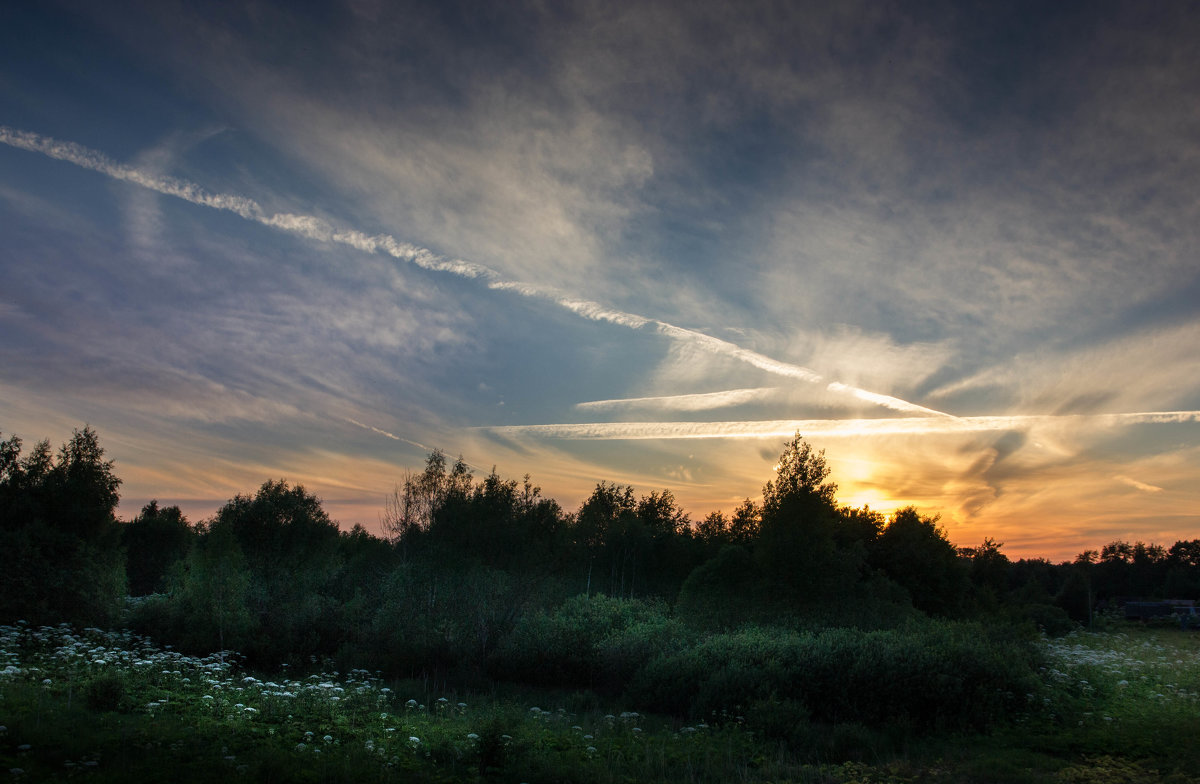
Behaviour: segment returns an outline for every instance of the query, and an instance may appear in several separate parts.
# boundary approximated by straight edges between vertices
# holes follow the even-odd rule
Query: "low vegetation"
[[[115,518],[119,482],[93,431],[85,427],[55,455],[44,441],[25,456],[18,438],[0,442],[0,634],[0,766],[16,779],[335,781],[876,781],[1187,781],[1200,762],[1191,740],[1200,728],[1200,635],[1171,619],[1133,625],[1113,615],[1118,597],[1196,599],[1200,594],[1200,540],[1161,546],[1115,542],[1068,563],[1008,559],[995,541],[956,550],[934,520],[910,508],[885,517],[867,508],[838,507],[823,456],[795,437],[759,500],[694,524],[666,490],[636,498],[633,489],[601,482],[579,510],[568,514],[530,483],[473,475],[434,452],[421,473],[407,475],[386,507],[388,539],[338,528],[313,495],[280,479],[231,500],[212,518],[193,525],[175,508],[149,503],[132,522]]]
[[[1031,647],[1042,660],[1039,676],[1020,684],[1034,691],[1003,696],[1012,709],[1006,721],[986,734],[947,725],[931,735],[886,718],[872,726],[855,721],[827,721],[806,713],[799,702],[776,696],[752,701],[750,717],[721,708],[697,719],[628,710],[586,691],[513,689],[430,691],[427,681],[386,681],[366,671],[251,674],[232,653],[195,657],[160,648],[133,633],[22,625],[0,626],[0,763],[14,780],[152,781],[169,772],[172,781],[499,781],[828,782],[979,781],[1110,782],[1193,781],[1200,754],[1192,740],[1200,726],[1200,636],[1170,628],[1123,627],[1035,641]],[[925,700],[898,692],[901,701]]]

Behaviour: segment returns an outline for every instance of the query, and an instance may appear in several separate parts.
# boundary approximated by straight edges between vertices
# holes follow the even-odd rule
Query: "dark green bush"
[[[879,726],[898,723],[926,729],[945,727],[984,727],[1003,717],[1036,687],[1036,654],[1031,646],[975,624],[929,622],[892,630],[865,632],[848,629],[801,632],[756,628],[710,637],[692,648],[659,656],[637,673],[629,693],[644,708],[704,718],[720,712],[741,713],[770,702],[804,706],[815,721],[833,724],[852,723]]]
[[[660,606],[646,601],[595,595],[570,598],[553,612],[535,612],[521,618],[489,659],[489,671],[494,677],[540,685],[593,687],[613,678],[621,679],[660,651],[643,643],[642,636],[648,634],[674,634],[682,629],[669,622]],[[623,634],[639,626],[645,629],[636,635]]]
[[[745,707],[744,719],[749,722],[756,732],[767,738],[786,741],[794,748],[809,744],[810,736],[815,734],[810,722],[811,712],[805,704],[793,699],[780,699],[773,697],[765,699],[754,699]],[[744,715],[739,713],[734,718]]]
[[[1051,636],[1060,636],[1068,633],[1077,628],[1077,624],[1071,618],[1065,610],[1060,607],[1048,604],[1033,604],[1022,608],[1022,614],[1031,620],[1041,630]]]
[[[130,700],[124,679],[119,675],[111,673],[101,673],[86,683],[84,690],[85,704],[92,710],[100,712],[110,712],[128,709]]]
[[[598,686],[604,691],[615,694],[624,690],[637,672],[653,660],[665,654],[679,652],[694,643],[696,636],[686,625],[675,619],[658,617],[639,622],[613,633],[596,643],[595,650],[598,669]]]

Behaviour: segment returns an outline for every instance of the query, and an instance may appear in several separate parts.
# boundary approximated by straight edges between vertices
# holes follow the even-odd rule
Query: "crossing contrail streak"
[[[1021,430],[1037,426],[1083,423],[1101,427],[1114,427],[1141,424],[1174,424],[1200,421],[1200,411],[1167,411],[1085,415],[1032,415],[953,417],[906,417],[867,419],[823,419],[697,422],[635,422],[556,424],[486,427],[480,429],[497,435],[577,440],[612,440],[762,438],[789,437],[799,432],[809,436],[836,437],[860,437],[902,435],[938,435],[993,431]]]
[[[493,268],[460,259],[448,259],[428,249],[407,243],[386,234],[371,235],[354,229],[339,228],[316,216],[285,213],[269,214],[253,199],[232,194],[212,193],[194,183],[172,177],[153,174],[112,160],[101,152],[76,144],[0,125],[0,143],[50,157],[204,207],[231,212],[247,220],[310,239],[344,245],[371,254],[386,254],[428,270],[448,273],[465,278],[487,280],[489,288],[516,292],[522,296],[550,301],[586,319],[616,324],[632,329],[650,328],[667,337],[716,355],[728,357],[778,376],[825,386],[826,390],[900,412],[953,419],[952,415],[898,398],[830,380],[810,368],[780,361],[707,334],[648,317],[623,312],[592,301],[581,299],[541,286],[509,280]]]
[[[598,400],[577,403],[575,407],[582,410],[609,410],[633,407],[650,408],[679,411],[700,411],[739,405],[767,399],[780,391],[777,387],[734,389],[717,392],[633,398]]]
[[[396,435],[380,428],[366,424],[351,418],[346,418],[345,421],[356,426],[383,436],[389,439],[411,445],[428,452],[434,451],[431,448],[423,444]]]

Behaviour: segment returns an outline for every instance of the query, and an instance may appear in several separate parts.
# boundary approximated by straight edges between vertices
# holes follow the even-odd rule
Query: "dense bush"
[[[753,723],[753,708],[788,706],[797,715],[828,723],[858,722],[869,725],[905,724],[920,728],[987,726],[1024,702],[1026,693],[1037,690],[1037,656],[1032,644],[976,624],[927,622],[896,629],[865,632],[843,628],[805,633],[758,627],[710,637],[693,647],[660,655],[636,673],[629,694],[644,708],[703,718],[723,714],[744,714]]]
[[[601,594],[570,598],[554,611],[538,611],[522,618],[491,657],[488,669],[494,677],[541,685],[598,687],[602,685],[611,690],[653,657],[686,644],[687,633],[682,625],[667,618],[662,605],[648,601],[613,598]]]

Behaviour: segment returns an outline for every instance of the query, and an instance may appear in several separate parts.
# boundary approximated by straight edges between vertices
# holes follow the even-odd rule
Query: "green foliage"
[[[763,488],[763,513],[767,518],[782,514],[789,504],[813,502],[831,506],[838,485],[827,481],[830,471],[824,458],[824,451],[815,451],[798,433],[787,443],[775,469],[776,477]]]
[[[178,506],[160,507],[155,499],[140,510],[136,518],[121,527],[121,541],[126,553],[126,565],[130,596],[142,596],[165,591],[167,586],[167,574],[173,565],[185,558],[195,538],[195,534]]]
[[[757,628],[709,637],[692,648],[658,657],[637,674],[630,692],[647,708],[700,717],[722,712],[739,713],[776,701],[802,707],[815,720],[830,723],[856,722],[875,726],[898,722],[922,728],[988,726],[1009,714],[1016,708],[1016,697],[1036,687],[1037,658],[1031,646],[971,624],[929,622],[894,630],[866,632],[838,628],[806,633]]]
[[[356,666],[366,665],[390,673],[415,677],[443,678],[450,673],[475,679],[486,669],[489,658],[518,620],[543,601],[542,586],[509,573],[471,564],[456,569],[436,563],[410,561],[395,568],[386,579],[382,599],[357,643]]]
[[[196,652],[215,650],[248,650],[259,635],[259,624],[248,608],[252,576],[241,548],[229,527],[218,527],[209,531],[193,548],[186,559],[176,564],[168,578],[169,599],[148,602],[132,617],[137,627],[154,635],[172,640],[183,649]]]
[[[483,694],[438,692],[419,682],[386,684],[364,672],[279,673],[259,679],[218,658],[195,659],[160,649],[130,634],[0,626],[0,696],[6,728],[0,730],[0,758],[19,780],[161,781],[327,781],[729,782],[811,781],[832,784],[938,781],[1028,782],[1193,781],[1200,754],[1196,744],[1199,634],[1128,626],[1122,633],[1078,633],[1050,642],[1024,640],[1043,654],[1036,691],[1013,696],[1021,708],[1008,723],[978,735],[948,719],[945,733],[922,736],[912,724],[823,719],[822,708],[781,691],[754,698],[741,714],[720,711],[692,724],[568,694],[491,686]],[[902,631],[940,648],[949,639],[988,637],[988,631],[962,623],[935,623]],[[804,635],[747,629],[745,638],[728,647],[745,657],[787,655],[777,640]],[[1022,643],[998,634],[999,656]],[[735,674],[725,688],[746,688]],[[852,686],[859,675],[851,670],[845,678]]]
[[[0,614],[39,621],[73,617],[94,624],[114,621],[124,590],[123,542],[133,591],[151,595],[128,602],[130,623],[185,650],[237,649],[257,668],[327,664],[418,677],[425,689],[470,684],[494,690],[501,682],[570,689],[569,709],[585,712],[618,695],[630,706],[713,722],[704,732],[726,732],[728,763],[713,780],[745,779],[770,756],[748,750],[739,722],[813,760],[857,759],[857,767],[777,768],[773,779],[890,780],[893,774],[865,763],[929,731],[1043,727],[1082,753],[1098,754],[1101,728],[1088,725],[1097,710],[1120,708],[1109,731],[1128,751],[1152,732],[1171,739],[1196,725],[1185,713],[1150,712],[1167,695],[1200,693],[1200,685],[1163,682],[1152,692],[1120,685],[1101,665],[1047,670],[1036,652],[1060,640],[1034,641],[1035,629],[1075,641],[1073,620],[1091,617],[1095,600],[1130,588],[1183,597],[1200,585],[1200,547],[1115,543],[1072,564],[1008,560],[994,541],[956,552],[934,520],[905,508],[886,521],[878,512],[837,506],[824,457],[797,437],[789,443],[760,504],[748,499],[729,517],[713,513],[695,528],[668,490],[637,497],[632,488],[601,482],[575,515],[568,515],[536,487],[490,474],[477,482],[461,460],[449,469],[439,452],[398,491],[393,541],[378,540],[361,528],[341,533],[314,496],[279,479],[229,501],[214,518],[192,529],[177,508],[149,504],[134,521],[120,527],[113,516],[119,482],[90,428],[55,453],[44,442],[23,458],[19,439],[0,440],[0,546],[5,554]],[[617,780],[623,777],[570,736],[557,719],[512,733],[513,717],[503,711],[459,734],[434,733],[407,762],[512,780]],[[357,695],[335,703],[307,690],[293,700],[276,695],[254,704],[262,718],[284,723],[296,710],[332,733],[368,717]],[[144,681],[79,670],[67,690],[77,705],[134,712],[160,697]],[[689,732],[649,749],[629,725],[596,723],[594,747],[614,756],[659,754],[654,771],[672,776],[689,755]],[[322,779],[277,748],[246,764],[246,769],[288,780]],[[965,616],[988,622],[928,621],[929,616]]]
[[[0,572],[0,618],[25,619],[35,622],[48,622],[69,619],[80,622],[106,625],[116,623],[125,591],[124,565],[119,549],[107,543],[95,543],[80,539],[66,531],[44,526],[27,526],[14,530],[0,530],[0,552],[4,552],[5,566]]]
[[[77,430],[53,458],[47,441],[40,442],[27,457],[21,458],[21,439],[12,437],[0,443],[0,549],[5,555],[5,568],[0,571],[0,619],[22,618],[36,622],[71,621],[109,625],[116,619],[125,590],[124,559],[120,549],[119,528],[114,516],[120,483],[93,429]]]
[[[847,597],[853,596],[867,572],[865,543],[857,537],[865,530],[873,531],[873,526],[865,526],[837,508],[834,498],[836,484],[827,481],[829,470],[822,452],[816,452],[797,434],[786,446],[778,464],[775,478],[764,486],[757,535],[753,542],[753,552],[760,579],[757,591],[759,614],[795,620],[823,615],[845,603]]]
[[[83,689],[83,693],[86,705],[92,710],[100,712],[112,712],[129,709],[131,704],[127,692],[125,678],[118,672],[106,672],[97,675],[86,682]]]
[[[913,506],[894,512],[890,521],[870,546],[870,564],[907,590],[916,608],[931,615],[953,617],[962,614],[967,585],[966,568],[935,518],[921,517]]]
[[[254,662],[274,666],[283,661],[335,653],[343,636],[338,601],[331,595],[342,570],[340,532],[321,507],[320,499],[283,481],[266,481],[254,496],[239,495],[226,504],[202,530],[188,557],[176,564],[169,577],[169,611],[154,616],[183,647],[193,651],[236,648]]]
[[[724,629],[743,624],[747,619],[756,617],[760,601],[758,594],[762,586],[752,556],[744,546],[731,544],[725,546],[715,557],[695,569],[684,583],[680,591],[677,607],[680,616],[703,628]]]
[[[674,650],[687,644],[691,636],[682,625],[667,618],[659,605],[642,601],[594,595],[573,597],[553,612],[536,612],[522,618],[491,658],[489,669],[494,677],[548,686],[581,686],[618,691],[645,662],[667,650]]]
[[[1020,608],[1020,616],[1029,620],[1040,630],[1051,636],[1059,636],[1067,634],[1077,628],[1076,622],[1060,607],[1049,604],[1029,604]]]

